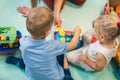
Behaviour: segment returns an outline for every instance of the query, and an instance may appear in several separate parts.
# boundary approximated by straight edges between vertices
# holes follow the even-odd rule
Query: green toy
[[[0,54],[7,54],[12,53],[17,50],[19,49],[20,43],[19,45],[19,40],[22,36],[21,32],[15,29],[17,28],[13,27],[9,27],[3,26],[5,27],[1,26],[3,27],[0,26]]]
[[[14,27],[0,27],[0,43],[14,43],[14,42],[16,38],[16,28]]]

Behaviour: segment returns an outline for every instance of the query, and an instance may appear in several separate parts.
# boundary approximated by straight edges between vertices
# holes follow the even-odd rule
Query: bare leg
[[[64,56],[64,67],[63,65],[64,69],[66,69],[68,68],[68,62],[66,56]]]

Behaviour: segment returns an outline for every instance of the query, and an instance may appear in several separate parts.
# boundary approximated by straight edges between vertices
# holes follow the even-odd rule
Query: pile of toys
[[[19,45],[19,40],[22,36],[21,32],[16,30],[16,28],[14,27],[0,27],[0,54],[3,54],[10,53],[19,49],[20,43]]]
[[[118,16],[120,19],[120,3],[119,5],[120,1],[120,0],[113,0],[115,1],[111,0],[108,0],[105,6],[104,7],[104,14],[106,14],[114,16]]]
[[[57,26],[56,27],[57,31],[54,32],[54,39],[62,42],[70,42],[72,39],[74,35],[75,34],[71,31],[65,31],[61,28]],[[81,47],[82,47],[83,43],[82,44],[82,40],[79,40],[77,45],[75,49],[77,49]]]

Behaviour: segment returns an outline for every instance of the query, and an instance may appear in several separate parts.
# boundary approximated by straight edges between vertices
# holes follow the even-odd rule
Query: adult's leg
[[[68,0],[77,5],[79,5],[83,4],[83,3],[87,0]]]
[[[46,4],[51,10],[54,10],[54,0],[43,0]],[[67,0],[64,0],[62,5],[61,10],[63,8],[66,1]]]

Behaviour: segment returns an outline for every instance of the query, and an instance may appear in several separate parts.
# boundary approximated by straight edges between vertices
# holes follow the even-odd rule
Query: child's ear
[[[120,46],[120,41],[119,43],[119,48]]]
[[[92,27],[94,28],[94,20],[92,23]]]
[[[101,38],[103,40],[101,41],[106,40],[106,36],[103,34],[101,34]]]
[[[50,32],[50,30],[47,30],[45,33],[46,37]]]

